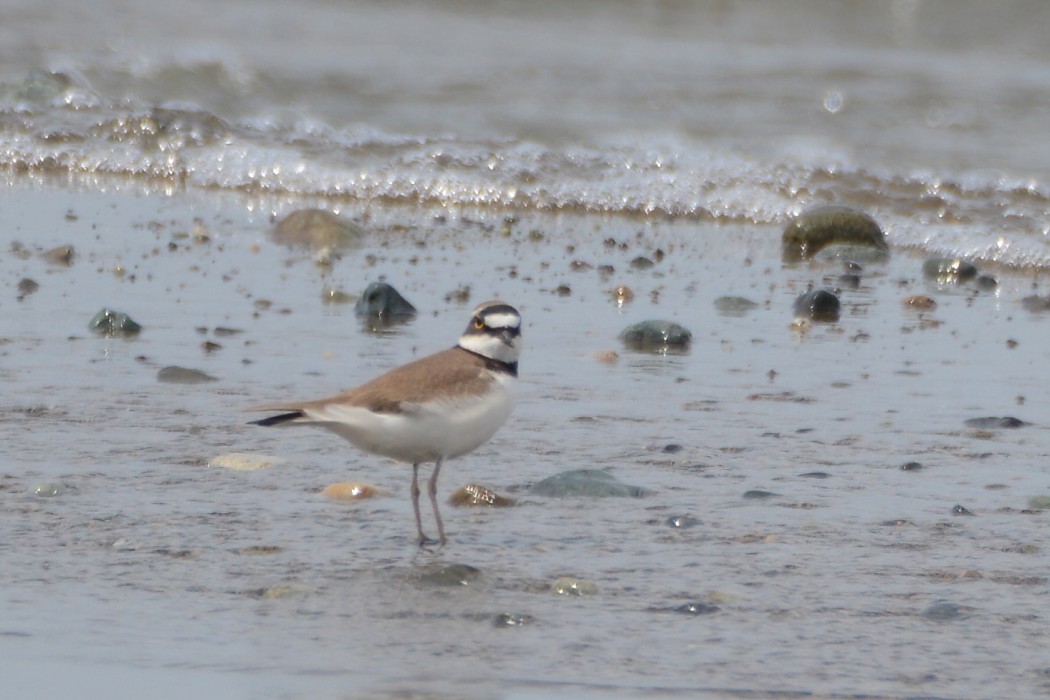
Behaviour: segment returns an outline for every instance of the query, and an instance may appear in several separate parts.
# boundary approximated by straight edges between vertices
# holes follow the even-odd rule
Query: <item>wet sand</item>
[[[1047,692],[1047,512],[1029,510],[1029,498],[1050,495],[1045,438],[1050,406],[1041,385],[1049,319],[1021,308],[1021,297],[1046,291],[1033,271],[995,270],[997,291],[938,287],[922,277],[922,258],[897,249],[886,264],[866,264],[857,289],[842,289],[842,319],[801,332],[791,326],[793,299],[811,284],[836,286],[841,264],[781,264],[778,227],[614,217],[370,207],[342,212],[365,228],[363,241],[322,267],[315,251],[275,243],[272,217],[312,203],[252,202],[230,195],[30,187],[16,181],[0,194],[0,227],[29,254],[7,247],[2,261],[0,400],[0,543],[0,658],[16,694],[122,696],[112,689],[148,686],[156,697],[185,696],[183,682],[199,685],[201,697],[375,696],[540,697],[548,695],[658,697],[1030,697]],[[406,467],[361,454],[324,431],[269,431],[246,425],[249,404],[331,393],[454,342],[473,304],[496,296],[518,306],[525,320],[521,404],[493,441],[442,470],[441,497],[470,482],[519,498],[516,508],[443,510],[451,543],[435,553],[416,550]],[[414,322],[377,335],[364,328],[349,304],[324,303],[326,286],[355,294],[384,275],[421,311]],[[601,469],[653,493],[643,498],[543,498],[528,493],[529,484],[571,469]],[[680,355],[639,354],[622,347],[616,336],[630,323],[655,318],[676,321],[693,331],[692,350]],[[134,338],[98,338],[87,324],[104,306],[127,313],[144,327]],[[322,499],[319,491],[336,481],[362,481],[392,495],[350,504]],[[267,470],[237,471],[206,466],[229,452],[254,452],[284,460]],[[188,385],[157,382],[158,370],[173,365],[203,370],[218,381]],[[477,569],[468,585],[438,586],[426,574],[451,563]],[[740,317],[720,315],[713,301],[723,295],[745,296],[758,306]],[[589,596],[558,595],[551,584],[568,575],[595,587]],[[71,243],[77,252],[70,267],[47,261],[37,253]],[[1020,428],[973,427],[967,419],[1018,417]],[[902,299],[922,293],[937,301],[933,311],[906,308]],[[632,288],[635,300],[619,308],[610,292],[620,284]],[[693,528],[670,527],[675,515],[697,518]],[[639,255],[657,261],[649,270],[631,267]],[[36,292],[19,291],[22,278],[38,282]]]

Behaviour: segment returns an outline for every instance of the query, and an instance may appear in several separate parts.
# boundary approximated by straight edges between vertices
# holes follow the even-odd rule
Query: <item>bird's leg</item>
[[[428,492],[434,513],[438,528],[439,538],[439,544],[443,546],[447,541],[437,501],[437,482],[442,462],[440,457],[436,462],[431,476],[428,483]]]
[[[418,479],[419,463],[413,463],[413,477],[411,487],[411,494],[413,507],[416,520],[420,546],[423,546],[429,541],[422,529],[419,499],[421,492],[418,483]]]

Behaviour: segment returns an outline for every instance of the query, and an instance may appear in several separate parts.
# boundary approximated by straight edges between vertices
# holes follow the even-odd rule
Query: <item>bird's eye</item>
[[[485,328],[485,322],[479,317],[474,319],[474,325],[475,329],[481,330],[481,329]]]

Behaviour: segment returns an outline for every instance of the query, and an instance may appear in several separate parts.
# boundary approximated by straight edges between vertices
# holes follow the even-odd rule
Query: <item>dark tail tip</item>
[[[258,420],[249,422],[251,424],[267,427],[277,425],[303,417],[305,415],[300,411],[286,413],[277,415]]]

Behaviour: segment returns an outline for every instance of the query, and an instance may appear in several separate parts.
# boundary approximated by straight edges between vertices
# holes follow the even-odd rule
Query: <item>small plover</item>
[[[435,462],[427,487],[438,529],[439,543],[445,545],[446,537],[436,498],[438,476],[444,460],[471,452],[494,435],[507,419],[514,405],[521,337],[521,318],[516,308],[499,301],[490,301],[477,306],[457,346],[400,366],[361,386],[327,398],[298,402],[282,402],[249,409],[280,413],[251,423],[263,426],[312,425],[331,430],[364,451],[413,464],[411,492],[420,546],[431,542],[424,534],[420,515],[418,474],[421,463]]]

